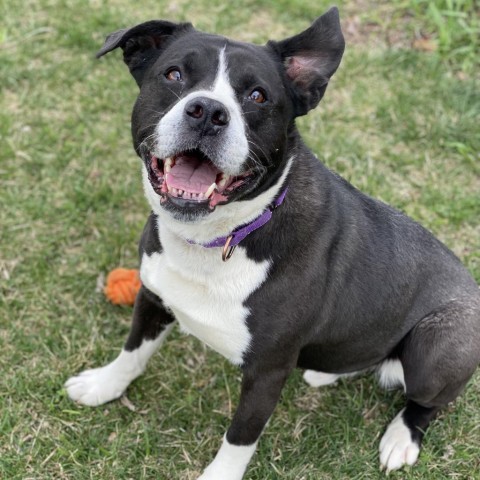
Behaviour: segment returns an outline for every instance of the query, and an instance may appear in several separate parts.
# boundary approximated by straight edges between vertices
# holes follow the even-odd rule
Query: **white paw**
[[[234,472],[225,467],[225,468],[213,468],[208,467],[204,472],[197,480],[242,480],[243,476],[243,472],[239,473]]]
[[[119,374],[114,367],[112,363],[104,367],[84,371],[77,376],[71,377],[65,384],[68,395],[73,400],[84,405],[91,406],[97,406],[118,398],[122,395],[131,381],[130,375]]]
[[[205,470],[198,480],[242,480],[243,476],[248,464],[256,449],[256,442],[248,446],[238,446],[230,444],[225,435],[222,445],[215,458]]]
[[[303,375],[304,380],[311,386],[314,387],[326,386],[327,385],[334,384],[341,375],[327,373],[311,370],[306,370]]]
[[[412,440],[410,429],[405,424],[402,417],[403,409],[389,425],[380,443],[380,460],[381,468],[387,470],[387,473],[393,470],[399,469],[405,465],[413,465],[417,460],[419,455],[420,449],[418,444]]]

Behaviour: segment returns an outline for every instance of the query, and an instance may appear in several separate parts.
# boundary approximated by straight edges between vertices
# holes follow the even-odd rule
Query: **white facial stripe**
[[[185,121],[185,107],[192,100],[200,97],[213,99],[223,104],[229,113],[230,121],[221,135],[217,136],[219,140],[215,147],[215,156],[214,160],[218,168],[230,175],[237,175],[242,173],[242,167],[247,159],[249,152],[248,142],[246,137],[245,126],[241,108],[236,99],[235,94],[228,77],[225,48],[220,51],[217,73],[211,89],[191,92],[178,102],[160,121],[156,129],[157,142],[155,152],[158,157],[165,158],[174,155],[180,150],[195,148],[197,144],[188,144],[186,138],[190,131]]]
[[[239,120],[242,121],[242,129],[243,127],[242,114],[236,98],[235,93],[229,81],[228,70],[225,54],[225,48],[220,51],[216,80],[213,85],[212,92],[223,104],[229,108],[229,111],[235,121]]]
[[[241,480],[251,458],[255,452],[257,443],[246,446],[237,446],[229,443],[225,435],[222,445],[215,458],[210,464],[199,478],[199,480]]]

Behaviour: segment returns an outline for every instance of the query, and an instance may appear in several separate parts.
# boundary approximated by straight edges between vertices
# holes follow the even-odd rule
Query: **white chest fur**
[[[248,259],[243,248],[239,247],[229,261],[223,262],[221,258],[221,248],[213,248],[207,249],[199,245],[191,245],[180,239],[168,230],[160,228],[160,237],[164,252],[143,256],[140,275],[144,285],[161,298],[166,306],[173,312],[182,329],[192,334],[237,365],[243,362],[243,354],[248,350],[251,338],[246,322],[249,312],[244,303],[248,296],[258,288],[266,279],[270,262],[266,261],[259,263]]]

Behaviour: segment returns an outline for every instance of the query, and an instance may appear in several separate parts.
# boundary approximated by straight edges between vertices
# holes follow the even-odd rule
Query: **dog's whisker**
[[[170,88],[167,88],[169,92],[170,91],[178,100],[182,100],[181,99],[180,95],[179,95],[174,91]]]

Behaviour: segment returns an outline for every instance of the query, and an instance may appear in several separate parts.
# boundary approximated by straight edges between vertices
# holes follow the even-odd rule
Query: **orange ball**
[[[108,274],[105,287],[104,292],[108,300],[114,304],[119,305],[133,305],[137,294],[141,286],[141,283],[138,270],[132,269],[116,268]]]

